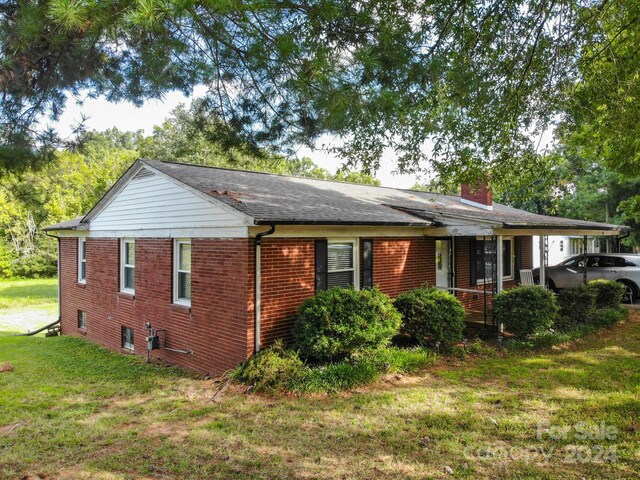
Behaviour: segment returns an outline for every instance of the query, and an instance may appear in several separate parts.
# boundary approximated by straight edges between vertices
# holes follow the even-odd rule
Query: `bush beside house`
[[[500,293],[494,300],[493,314],[495,320],[498,324],[502,323],[507,330],[518,337],[524,337],[548,331],[552,325],[558,313],[558,307],[554,294],[550,291],[540,286],[519,286]]]
[[[339,288],[333,288],[328,290],[319,292],[300,306],[298,316],[293,329],[294,346],[303,358],[314,361],[334,361],[343,359],[364,351],[378,348],[386,345],[397,332],[402,319],[389,297],[376,289],[359,290]]]
[[[417,342],[423,345],[438,346],[442,345],[446,347],[463,340],[464,322],[465,311],[460,301],[451,293],[435,288],[426,288],[422,287],[400,294],[395,301],[395,306],[403,317],[401,331],[409,335]]]

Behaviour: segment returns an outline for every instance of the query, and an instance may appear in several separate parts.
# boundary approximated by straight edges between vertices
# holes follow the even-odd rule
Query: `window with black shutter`
[[[358,288],[359,282],[357,267],[357,255],[356,240],[317,240],[315,244],[315,265],[316,291],[335,287],[352,288],[350,287]]]

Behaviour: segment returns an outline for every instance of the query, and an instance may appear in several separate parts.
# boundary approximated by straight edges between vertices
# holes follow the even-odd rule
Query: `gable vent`
[[[155,175],[155,173],[145,168],[143,168],[134,176],[133,180],[137,180],[153,176]]]

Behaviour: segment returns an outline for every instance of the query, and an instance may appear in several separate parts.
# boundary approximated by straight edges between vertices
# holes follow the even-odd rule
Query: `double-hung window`
[[[190,305],[191,301],[191,244],[190,240],[176,240],[174,244],[174,303]]]
[[[121,270],[120,274],[121,280],[121,291],[128,293],[135,293],[135,243],[133,239],[123,239],[121,242]]]
[[[86,283],[86,238],[78,238],[78,283]]]
[[[347,241],[343,240],[337,241],[329,241],[327,247],[327,284],[328,288],[339,287],[351,287],[358,288],[358,276],[356,275],[357,269],[356,242],[352,240]]]

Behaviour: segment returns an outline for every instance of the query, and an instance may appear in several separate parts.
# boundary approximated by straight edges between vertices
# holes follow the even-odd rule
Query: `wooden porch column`
[[[503,289],[503,266],[504,262],[503,255],[503,235],[497,235],[496,238],[497,263],[496,268],[497,269],[496,276],[497,281],[496,284],[496,292],[499,294]]]
[[[546,264],[545,259],[546,261],[545,235],[540,235],[539,238],[540,265],[540,277],[539,284],[546,288]]]

